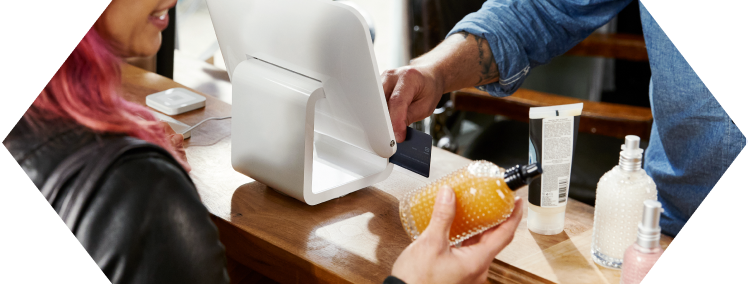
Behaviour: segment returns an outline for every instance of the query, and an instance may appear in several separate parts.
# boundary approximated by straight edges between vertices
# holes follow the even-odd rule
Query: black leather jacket
[[[229,283],[224,250],[218,239],[218,233],[199,197],[192,181],[173,159],[152,151],[141,151],[125,154],[115,161],[105,175],[93,197],[89,201],[73,233],[112,283]],[[50,174],[67,156],[101,136],[73,123],[47,122],[31,127],[24,117],[3,142],[7,148],[38,188],[42,187]],[[52,206],[59,213],[63,202],[55,202]]]

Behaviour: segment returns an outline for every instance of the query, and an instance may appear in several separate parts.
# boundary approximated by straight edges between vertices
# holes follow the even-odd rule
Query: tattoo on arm
[[[499,79],[499,75],[498,68],[491,50],[489,44],[485,38],[479,37],[471,34],[467,34],[474,39],[477,45],[478,49],[480,73],[478,81],[475,86],[482,85],[497,81]],[[463,34],[466,38],[468,37]]]

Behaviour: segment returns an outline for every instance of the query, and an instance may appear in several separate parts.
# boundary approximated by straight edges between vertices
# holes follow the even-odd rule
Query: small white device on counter
[[[204,107],[205,105],[206,98],[189,90],[182,88],[174,88],[149,95],[146,98],[146,105],[168,115],[176,115],[200,108]]]
[[[151,111],[158,120],[165,122],[167,122],[172,129],[177,133],[181,133],[184,139],[187,139],[191,137],[191,126],[181,122],[166,115],[153,111]]]
[[[345,195],[383,180],[389,176],[394,166],[387,159],[395,153],[397,147],[367,25],[363,17],[352,7],[331,1],[317,0],[207,0],[209,11],[232,84],[232,165],[235,170],[287,195],[312,205]]]

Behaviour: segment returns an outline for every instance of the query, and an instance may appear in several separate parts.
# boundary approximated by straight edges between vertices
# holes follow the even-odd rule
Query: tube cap
[[[529,230],[537,234],[546,235],[555,235],[560,233],[564,230],[565,206],[549,208],[544,208],[529,203],[527,225]]]
[[[533,179],[541,175],[543,171],[538,163],[531,164],[522,166],[517,165],[507,170],[504,175],[504,180],[509,188],[512,190],[516,190],[520,188],[525,185],[529,184]]]

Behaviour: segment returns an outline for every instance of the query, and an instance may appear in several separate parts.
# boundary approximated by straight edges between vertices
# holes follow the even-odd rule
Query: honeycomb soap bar
[[[493,163],[485,161],[475,161],[463,168],[425,186],[407,193],[400,203],[400,218],[405,230],[411,239],[415,240],[427,227],[430,221],[436,196],[440,188],[445,185],[449,186],[454,190],[456,199],[456,214],[450,230],[449,237],[450,243],[454,245],[482,232],[503,222],[510,216],[514,208],[515,193],[504,181],[504,171]]]

